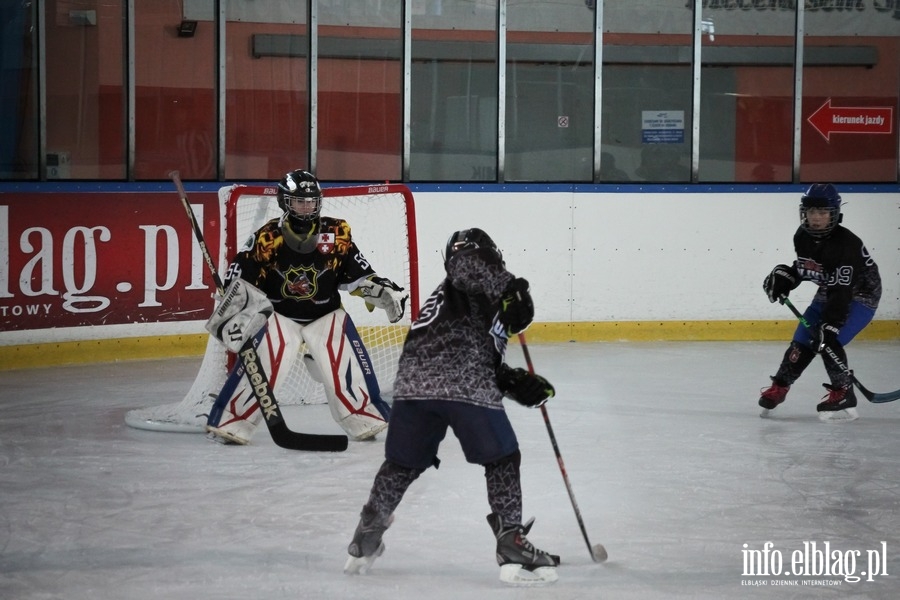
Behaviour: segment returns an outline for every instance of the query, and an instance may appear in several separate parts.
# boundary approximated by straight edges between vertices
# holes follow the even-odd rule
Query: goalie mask
[[[296,170],[286,174],[277,185],[277,200],[279,205],[285,212],[281,219],[280,224],[285,241],[291,249],[301,252],[311,252],[315,247],[315,237],[318,227],[322,204],[322,189],[316,177],[307,171],[303,170]]]
[[[800,214],[801,228],[813,237],[823,238],[828,236],[842,219],[840,209],[842,202],[840,195],[832,184],[812,184],[801,198],[801,203],[799,209]],[[814,214],[811,223],[809,213],[810,209],[819,209]],[[819,212],[827,213],[820,216]]]
[[[478,228],[470,228],[472,229],[461,230],[456,232],[451,235],[447,242],[444,254],[444,265],[446,270],[451,259],[460,252],[482,248],[486,248],[492,250],[497,256],[502,264],[502,254],[494,242],[487,233]]]

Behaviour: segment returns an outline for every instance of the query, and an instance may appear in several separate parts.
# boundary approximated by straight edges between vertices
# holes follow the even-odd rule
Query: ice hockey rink
[[[383,440],[354,444],[344,453],[306,453],[277,448],[262,427],[249,447],[221,446],[197,435],[133,430],[123,422],[126,410],[179,400],[193,380],[201,359],[171,359],[0,372],[0,597],[11,600],[363,599],[367,600],[551,598],[555,600],[690,598],[897,598],[900,590],[900,402],[875,405],[860,398],[858,422],[823,425],[814,413],[826,377],[819,359],[794,387],[775,418],[758,418],[757,397],[780,360],[787,342],[638,342],[531,344],[535,367],[555,384],[558,394],[546,407],[591,544],[603,543],[610,557],[604,565],[591,561],[539,410],[508,405],[521,445],[525,516],[537,518],[529,539],[539,547],[562,555],[558,582],[539,588],[513,588],[498,581],[482,468],[466,464],[452,434],[442,445],[440,470],[428,470],[409,490],[385,539],[387,550],[366,576],[347,576],[342,572],[347,546],[383,454]],[[875,392],[900,388],[900,343],[856,341],[848,351],[858,379]],[[324,405],[290,408],[286,413],[291,428],[308,432],[338,432]],[[523,365],[521,349],[512,345],[508,362]]]

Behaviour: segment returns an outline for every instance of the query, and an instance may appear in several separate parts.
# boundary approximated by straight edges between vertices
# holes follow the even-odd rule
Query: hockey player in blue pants
[[[526,538],[534,519],[522,524],[521,456],[517,439],[502,403],[504,395],[530,407],[540,406],[555,392],[548,380],[520,368],[511,368],[503,362],[509,335],[523,331],[531,322],[535,312],[526,281],[507,272],[501,253],[488,235],[479,228],[455,232],[448,241],[444,256],[446,277],[425,303],[406,340],[399,363],[391,420],[385,444],[385,459],[375,477],[369,497],[349,547],[345,573],[364,573],[384,550],[383,535],[392,522],[394,512],[411,483],[430,466],[438,467],[438,448],[449,427],[459,441],[467,461],[484,467],[490,513],[486,518],[497,540],[496,553],[502,581],[510,583],[544,583],[556,580],[559,557],[535,548]]]

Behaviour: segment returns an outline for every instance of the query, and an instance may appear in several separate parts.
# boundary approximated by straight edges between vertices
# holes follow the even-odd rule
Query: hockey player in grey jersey
[[[467,461],[484,466],[490,510],[487,520],[497,540],[496,553],[502,581],[510,583],[541,583],[555,581],[559,557],[535,548],[527,539],[533,519],[523,525],[519,446],[501,399],[505,396],[531,407],[540,406],[555,392],[548,380],[520,368],[511,368],[503,362],[509,335],[523,331],[533,320],[534,309],[527,282],[507,271],[501,253],[488,235],[478,228],[455,232],[449,239],[444,256],[446,277],[425,303],[407,337],[399,363],[390,425],[385,444],[386,458],[377,473],[348,551],[349,555],[344,571],[350,574],[365,572],[385,548],[381,538],[393,519],[394,512],[411,483],[429,467],[438,465],[438,448],[449,426],[458,438]]]

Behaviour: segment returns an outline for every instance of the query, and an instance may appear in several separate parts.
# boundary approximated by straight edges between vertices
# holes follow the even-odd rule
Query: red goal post
[[[390,325],[383,310],[368,311],[362,299],[342,292],[343,307],[353,320],[368,350],[383,394],[390,397],[403,341],[419,306],[418,267],[414,197],[406,185],[388,184],[324,188],[322,215],[344,219],[350,225],[352,238],[378,275],[387,277],[410,292],[407,310],[399,323]],[[184,398],[180,402],[128,411],[125,420],[131,427],[161,431],[201,432],[205,430],[206,416],[227,375],[227,357],[223,344],[210,337],[198,374]],[[262,224],[283,214],[277,202],[275,186],[234,185],[221,188],[219,194],[223,244],[218,253],[219,273],[224,273],[230,260]],[[285,405],[321,403],[325,401],[322,386],[309,375],[302,360],[295,360],[288,376],[289,392],[278,397],[279,403]],[[301,345],[300,356],[306,351]]]

